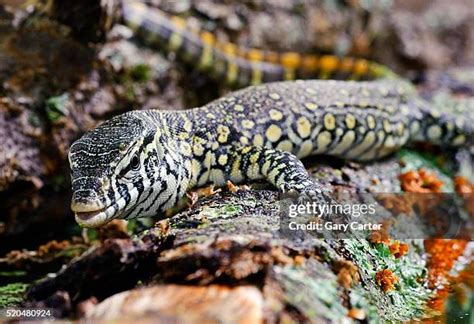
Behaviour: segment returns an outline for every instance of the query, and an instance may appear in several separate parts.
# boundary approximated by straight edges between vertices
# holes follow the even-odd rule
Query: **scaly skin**
[[[322,201],[332,200],[329,194],[309,176],[299,159],[312,155],[325,154],[352,160],[369,161],[388,155],[411,141],[425,141],[439,145],[453,146],[472,145],[473,131],[473,111],[465,111],[463,119],[431,110],[426,102],[417,97],[410,85],[400,81],[383,81],[365,82],[312,80],[279,82],[250,87],[230,94],[201,107],[185,111],[133,111],[113,118],[85,135],[71,146],[69,156],[72,173],[72,208],[80,225],[88,227],[99,226],[115,218],[129,218],[154,215],[171,207],[192,188],[209,184],[223,186],[228,179],[235,183],[265,178],[282,192],[292,191]]]

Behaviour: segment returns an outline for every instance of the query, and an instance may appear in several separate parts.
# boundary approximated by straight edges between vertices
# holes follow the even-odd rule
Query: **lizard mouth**
[[[95,211],[83,212],[75,212],[76,219],[80,219],[82,221],[86,221],[91,219],[92,218],[93,218],[106,210],[106,208],[103,208]]]
[[[118,211],[112,206],[103,208],[92,211],[85,212],[75,211],[75,219],[78,224],[82,227],[93,228],[99,227],[111,221],[116,218],[119,218],[123,211]]]

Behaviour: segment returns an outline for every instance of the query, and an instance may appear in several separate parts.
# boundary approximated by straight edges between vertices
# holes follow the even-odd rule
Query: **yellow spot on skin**
[[[232,43],[227,42],[222,45],[222,51],[226,54],[231,56],[235,56],[236,55],[237,49],[236,45]]]
[[[376,123],[375,119],[372,115],[368,115],[366,119],[368,128],[370,129],[374,129],[376,125]]]
[[[185,28],[186,24],[185,20],[177,16],[173,16],[170,18],[173,23],[177,29],[181,29]]]
[[[363,59],[360,59],[356,61],[354,65],[354,74],[359,75],[365,75],[368,71],[368,63],[367,61]]]
[[[392,150],[395,146],[395,142],[393,136],[389,135],[388,135],[384,143],[384,148],[389,149],[387,150]]]
[[[186,120],[183,126],[184,129],[188,132],[190,132],[192,130],[192,126],[193,126],[192,122],[188,120]]]
[[[449,122],[446,122],[445,125],[446,129],[450,132],[454,129],[454,127],[453,123]]]
[[[246,172],[248,178],[253,179],[258,178],[260,173],[259,170],[260,168],[258,164],[250,164],[247,169]]]
[[[342,135],[344,132],[345,131],[341,128],[337,128],[335,132],[338,137]]]
[[[302,143],[299,151],[297,155],[300,158],[306,157],[310,155],[313,149],[313,144],[311,140],[307,140]]]
[[[283,116],[281,112],[275,109],[271,109],[269,112],[270,118],[273,120],[277,120],[275,121],[281,120]]]
[[[218,159],[218,163],[223,166],[225,166],[227,164],[228,160],[228,156],[225,154],[221,155],[220,155]]]
[[[397,131],[399,135],[403,134],[404,130],[404,124],[401,122],[400,121],[397,125]]]
[[[280,150],[288,152],[292,152],[293,148],[293,143],[289,140],[283,140],[278,144],[276,148]]]
[[[197,156],[199,156],[203,155],[204,151],[204,149],[202,145],[200,144],[197,144],[193,145],[193,154]]]
[[[204,41],[204,46],[202,52],[199,62],[198,66],[202,69],[209,68],[207,67],[211,66],[213,59],[212,45],[206,44]]]
[[[360,143],[354,148],[347,153],[348,157],[352,157],[355,158],[362,154],[365,151],[371,147],[375,143],[376,139],[375,133],[373,131],[369,131],[364,138],[361,143]]]
[[[441,127],[437,125],[433,125],[428,128],[427,134],[430,139],[438,139],[440,138],[442,134],[442,130]]]
[[[219,124],[217,128],[218,138],[218,142],[223,143],[227,142],[228,136],[230,132],[229,128],[226,126],[220,125]]]
[[[235,82],[237,80],[238,74],[238,65],[232,60],[233,61],[229,61],[229,65],[228,65],[226,78],[227,82],[231,84]]]
[[[213,115],[215,114],[210,113],[206,114],[206,117],[209,119],[213,119],[217,116]]]
[[[254,64],[252,64],[252,70],[251,84],[253,85],[257,85],[261,83],[262,83],[262,71],[258,65]]]
[[[392,127],[389,120],[384,120],[383,123],[383,127],[386,133],[390,133],[392,129]]]
[[[247,54],[247,58],[251,61],[262,61],[263,59],[263,53],[261,50],[255,49],[250,49]]]
[[[194,159],[191,162],[191,173],[192,177],[194,180],[194,182],[196,182],[199,175],[201,171],[201,163],[198,161]]]
[[[179,133],[177,137],[182,140],[187,140],[185,139],[189,138],[189,132],[183,132]]]
[[[267,160],[269,161],[266,161],[263,165],[261,170],[262,172],[262,174],[267,174],[268,171],[270,167],[271,163],[271,161]]]
[[[308,108],[310,110],[316,110],[318,107],[318,105],[314,103],[309,102],[304,104],[306,108]]]
[[[351,114],[347,114],[345,120],[345,121],[347,128],[352,129],[356,126],[356,120],[355,116]]]
[[[366,131],[365,127],[361,126],[358,128],[358,132],[361,134],[364,134]]]
[[[410,111],[409,110],[408,106],[406,105],[401,105],[400,110],[403,113],[401,114],[408,115]]]
[[[301,138],[305,138],[309,136],[311,131],[311,125],[309,121],[306,117],[300,117],[297,121],[297,131]]]
[[[316,148],[318,153],[320,153],[325,152],[325,151],[327,147],[331,142],[332,139],[331,134],[329,131],[322,131],[318,136],[316,141],[317,145],[317,147]]]
[[[289,52],[281,55],[281,64],[285,67],[290,69],[294,69],[298,67],[300,65],[301,61],[301,56],[297,53],[293,52]]]
[[[213,34],[209,32],[205,31],[203,31],[200,36],[202,41],[206,44],[211,45],[213,45],[214,44],[216,39],[215,38]]]
[[[382,130],[381,130],[377,132],[378,142],[381,143],[382,143],[385,137],[385,132]]]
[[[430,112],[431,116],[435,118],[439,118],[441,115],[439,111],[435,110],[434,110]]]
[[[254,126],[254,122],[250,120],[243,120],[242,122],[242,126],[245,128],[250,129]]]
[[[240,169],[241,163],[241,157],[239,154],[232,165],[231,174],[231,180],[235,182],[240,182],[243,178],[242,173]]]
[[[284,72],[284,80],[294,80],[295,78],[295,71],[294,69],[286,68]]]
[[[259,154],[257,153],[253,154],[252,154],[249,159],[249,161],[253,164],[257,163],[259,156]]]
[[[181,47],[183,39],[181,34],[176,32],[177,33],[172,33],[172,35],[170,37],[168,45],[170,51],[172,52],[176,51]]]
[[[324,55],[326,56],[322,56],[320,60],[320,67],[322,71],[327,72],[331,72],[337,69],[338,63],[339,65],[339,60],[337,57],[330,55]]]
[[[465,142],[466,138],[463,134],[457,136],[453,139],[452,144],[456,146],[461,145]]]
[[[247,137],[243,136],[241,136],[240,139],[240,143],[244,145],[247,145],[249,143],[249,139]]]
[[[254,136],[253,140],[253,144],[258,147],[260,147],[264,145],[263,137],[259,134],[258,134]]]
[[[237,104],[234,106],[234,110],[239,112],[243,112],[244,110],[244,106],[240,105],[241,104]]]
[[[269,126],[266,132],[266,136],[271,142],[275,142],[279,140],[282,134],[281,128],[276,125],[273,125]]]
[[[333,154],[340,154],[347,150],[353,143],[355,139],[355,132],[352,130],[348,130],[341,139],[339,143],[331,152]]]
[[[269,96],[271,99],[278,100],[281,98],[279,94],[277,93],[270,93]]]
[[[246,154],[249,153],[252,148],[250,147],[246,147],[241,150],[242,154]]]
[[[420,123],[417,121],[413,121],[410,126],[410,132],[413,134],[417,134],[420,129]]]
[[[333,114],[332,114],[329,113],[324,116],[324,125],[327,130],[331,130],[335,129],[336,125],[336,120]]]

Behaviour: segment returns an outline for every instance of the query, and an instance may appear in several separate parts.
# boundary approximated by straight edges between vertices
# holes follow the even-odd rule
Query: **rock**
[[[239,286],[234,288],[217,285],[211,285],[203,287],[172,285],[160,285],[136,289],[117,294],[108,298],[86,312],[85,321],[133,321],[138,320],[142,323],[170,322],[189,323],[258,323],[263,322],[263,298],[261,292],[253,286]]]

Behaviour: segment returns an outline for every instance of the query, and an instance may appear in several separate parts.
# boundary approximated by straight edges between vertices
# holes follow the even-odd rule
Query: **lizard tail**
[[[220,80],[226,80],[228,84],[240,87],[250,85],[283,80],[306,79],[316,78],[323,79],[350,79],[354,80],[386,78],[397,78],[396,74],[386,67],[377,63],[362,58],[342,57],[331,55],[304,55],[294,52],[280,53],[240,47],[232,43],[218,41],[214,35],[207,31],[203,31],[187,28],[186,23],[183,19],[175,16],[170,16],[157,9],[149,7],[138,1],[122,1],[122,13],[124,22],[133,29],[140,38],[149,45],[154,46],[166,52],[174,53],[182,60],[191,64],[200,70],[206,71],[212,76]]]

